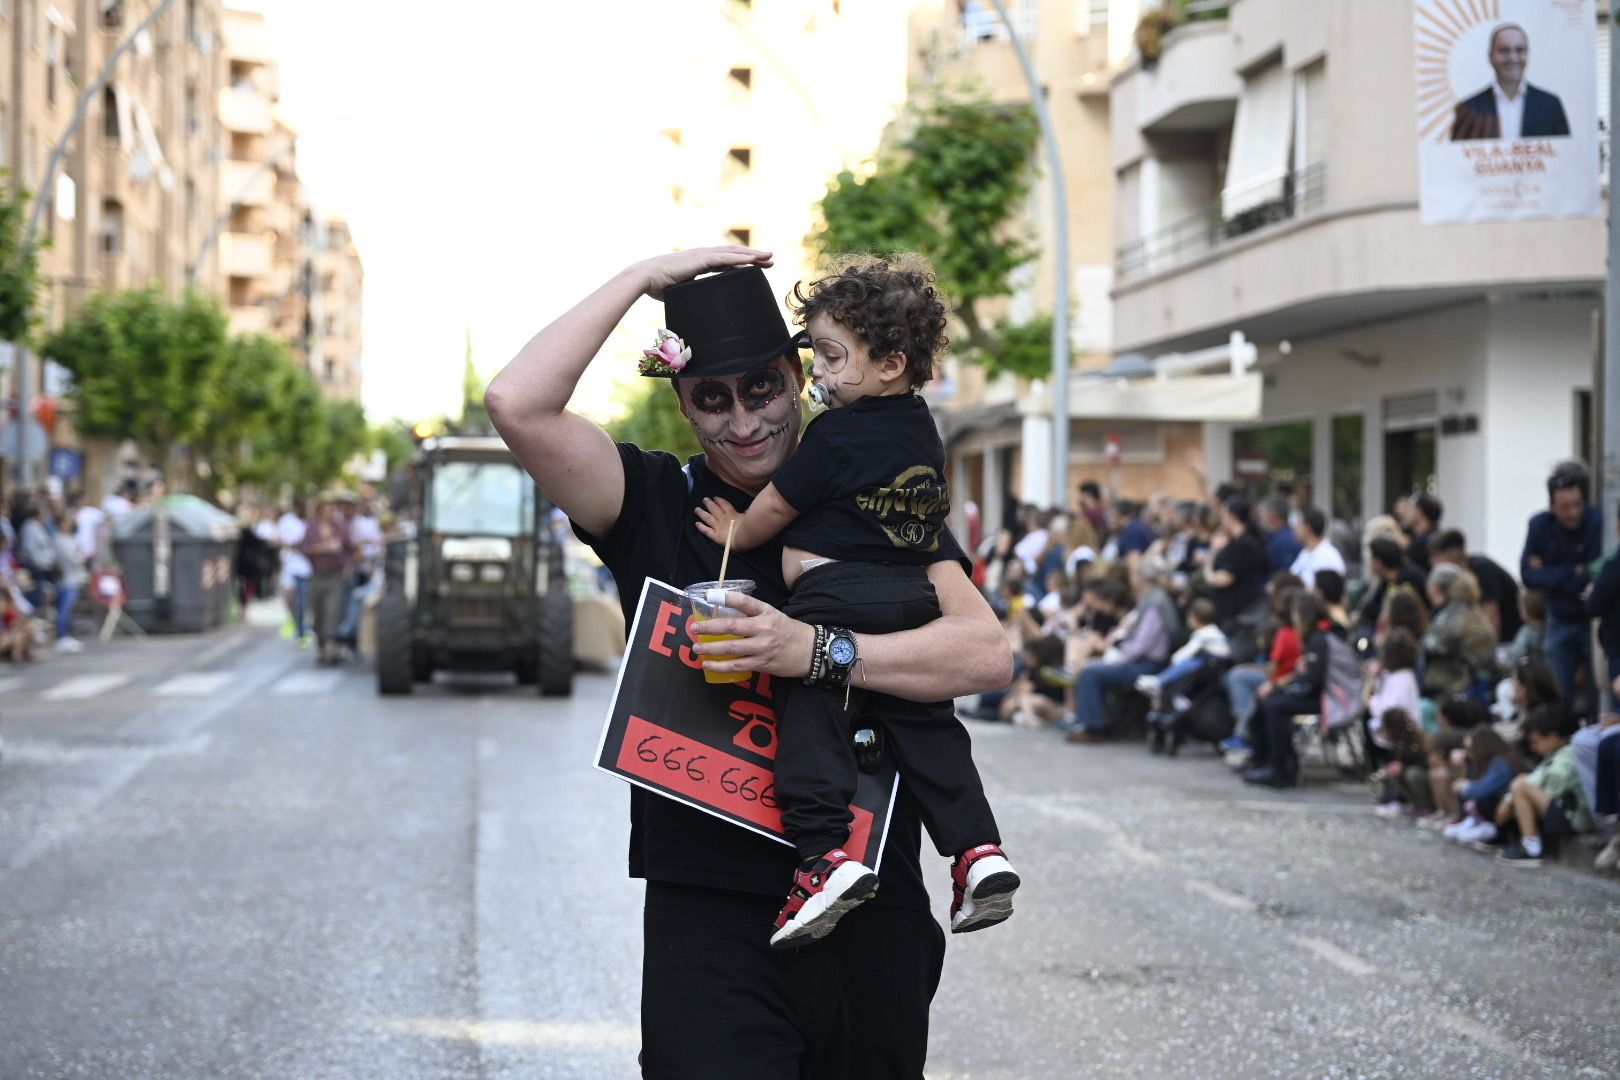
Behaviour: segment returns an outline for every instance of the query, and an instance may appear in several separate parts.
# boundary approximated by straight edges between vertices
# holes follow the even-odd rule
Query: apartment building
[[[310,315],[313,334],[311,365],[328,399],[359,401],[361,388],[362,315],[363,267],[346,220],[336,215],[317,215],[314,230],[316,239],[311,256],[312,286]]]
[[[1047,379],[987,378],[984,368],[952,360],[946,378],[928,392],[947,445],[950,477],[958,510],[972,499],[988,523],[997,523],[1019,502],[1047,505],[1052,501],[1054,416],[1066,413],[1070,448],[1063,488],[1072,500],[1076,485],[1087,478],[1126,492],[1198,496],[1207,484],[1201,419],[1210,411],[1223,412],[1231,395],[1142,392],[1114,377],[1112,307],[1115,238],[1114,175],[1111,163],[1111,80],[1134,56],[1134,32],[1144,6],[1141,0],[1006,0],[1006,24],[988,1],[931,0],[915,7],[910,30],[911,92],[921,94],[956,89],[984,92],[996,103],[1029,104],[1030,90],[1010,36],[1018,34],[1043,91],[1061,161],[1068,230],[1071,373],[1069,401],[1058,407]],[[1037,146],[1032,166],[1036,178],[1019,225],[1035,240],[1039,258],[1015,274],[1013,296],[988,314],[1014,326],[1054,309],[1058,249],[1051,177],[1044,146]]]
[[[1527,517],[1545,504],[1544,478],[1556,460],[1591,455],[1593,336],[1604,283],[1604,224],[1601,218],[1425,224],[1421,216],[1412,4],[1344,4],[1327,0],[1234,0],[1225,17],[1173,29],[1151,69],[1136,61],[1116,77],[1111,91],[1119,229],[1113,316],[1116,350],[1141,355],[1145,373],[1158,375],[1167,355],[1217,356],[1235,333],[1247,337],[1263,386],[1260,414],[1252,421],[1208,424],[1203,448],[1211,477],[1236,476],[1258,491],[1284,485],[1352,527],[1414,489],[1431,490],[1445,502],[1445,520],[1502,563],[1515,564]]]
[[[38,313],[47,327],[60,325],[90,294],[98,290],[157,286],[173,298],[185,290],[194,262],[198,284],[208,289],[217,283],[212,257],[198,259],[217,198],[220,133],[212,104],[225,71],[219,45],[221,6],[214,0],[177,1],[135,39],[66,148],[54,178],[46,185],[44,174],[54,147],[62,140],[82,93],[129,35],[152,11],[159,0],[15,0],[0,6],[0,160],[13,184],[41,200]],[[84,444],[72,427],[71,410],[53,410],[47,435],[52,475],[66,485],[100,486],[114,470],[115,447]],[[63,389],[62,373],[49,363],[29,364],[31,401],[57,401]],[[36,458],[29,484],[42,481],[45,462]]]
[[[232,332],[263,331],[287,342],[335,396],[358,396],[359,268],[345,225],[334,242],[333,288],[318,301],[339,345],[330,371],[311,357],[317,277],[313,217],[297,170],[295,133],[276,112],[277,72],[261,14],[226,9],[216,0],[174,0],[149,27],[130,38],[162,0],[11,0],[0,3],[0,162],[13,184],[42,198],[39,313],[46,326],[58,326],[94,291],[156,286],[173,299],[190,287],[221,296],[230,311]],[[47,460],[55,480],[100,496],[133,468],[134,449],[80,438],[73,428],[71,409],[51,408],[45,454],[31,455],[30,486],[44,481]],[[89,101],[83,124],[67,147],[54,180],[38,192],[51,153],[64,134],[83,93],[123,43],[130,42],[105,88]],[[64,389],[63,372],[47,362],[29,364],[29,398],[57,402]],[[16,394],[14,364],[0,362],[0,393]]]
[[[346,222],[322,220],[299,173],[297,132],[279,110],[279,72],[267,32],[265,17],[257,11],[225,10],[225,51],[229,83],[220,91],[219,110],[227,138],[222,174],[220,265],[233,333],[262,332],[285,342],[331,397],[359,400],[360,273],[358,256]]]
[[[717,243],[741,243],[774,251],[777,260],[768,275],[780,296],[813,269],[806,241],[815,224],[814,209],[835,174],[870,157],[905,95],[905,4],[834,0],[794,0],[758,4],[729,0],[696,6],[673,20],[669,56],[677,57],[686,78],[664,80],[650,105],[661,133],[657,167],[667,176],[674,246],[689,247]]]

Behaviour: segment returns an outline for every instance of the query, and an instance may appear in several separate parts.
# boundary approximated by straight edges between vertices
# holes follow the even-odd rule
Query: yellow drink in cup
[[[724,604],[724,593],[740,593],[750,595],[754,592],[756,582],[746,579],[730,579],[723,581],[702,582],[687,587],[684,591],[690,605],[694,622],[721,617],[741,617],[743,613]],[[752,672],[722,673],[714,672],[705,668],[703,672],[706,682],[713,684],[743,683],[751,677]],[[712,635],[696,634],[695,641],[705,643],[738,639],[737,635]],[[732,660],[735,656],[704,656],[703,660]]]

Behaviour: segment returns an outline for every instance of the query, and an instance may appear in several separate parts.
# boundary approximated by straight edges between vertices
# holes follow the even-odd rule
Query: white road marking
[[[25,681],[23,678],[6,678],[0,680],[0,696],[10,693],[22,687]]]
[[[1343,971],[1355,977],[1366,977],[1376,973],[1376,966],[1324,939],[1301,935],[1295,935],[1292,939],[1294,943]]]
[[[218,642],[194,659],[194,665],[198,667],[206,667],[219,659],[228,653],[244,646],[252,639],[246,634],[237,633]]]
[[[232,672],[191,672],[172,677],[154,688],[153,695],[161,697],[207,697],[219,692],[227,686],[233,677]]]
[[[1210,883],[1195,879],[1189,879],[1184,883],[1188,889],[1224,906],[1247,913],[1255,913],[1259,907],[1251,900],[1241,895],[1227,891]]]
[[[341,673],[336,671],[306,671],[291,673],[275,684],[272,693],[278,696],[311,696],[327,694],[335,690],[341,678]]]
[[[73,677],[44,692],[41,696],[46,701],[81,700],[95,697],[122,686],[130,681],[131,675],[116,673],[114,674],[88,674]]]
[[[434,1018],[407,1018],[376,1021],[371,1026],[387,1031],[436,1040],[454,1040],[489,1046],[559,1047],[564,1046],[635,1050],[641,1047],[640,1027],[633,1023],[608,1021],[539,1021],[517,1020],[474,1021]]]

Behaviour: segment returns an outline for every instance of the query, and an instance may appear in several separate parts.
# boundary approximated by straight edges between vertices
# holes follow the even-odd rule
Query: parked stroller
[[[1184,742],[1208,742],[1219,755],[1220,743],[1234,733],[1235,722],[1222,677],[1231,666],[1230,661],[1207,659],[1196,672],[1174,683],[1162,686],[1158,706],[1147,717],[1147,739],[1151,752],[1175,756]]]

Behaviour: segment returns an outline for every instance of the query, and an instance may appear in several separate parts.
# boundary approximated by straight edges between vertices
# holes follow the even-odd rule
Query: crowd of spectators
[[[1540,866],[1554,843],[1582,833],[1594,837],[1602,870],[1620,864],[1620,736],[1620,558],[1604,558],[1601,512],[1592,505],[1589,474],[1579,463],[1563,463],[1547,479],[1548,508],[1530,520],[1517,575],[1469,546],[1467,535],[1446,525],[1442,500],[1427,492],[1414,493],[1356,531],[1284,491],[1252,503],[1232,485],[1221,485],[1207,501],[1110,498],[1094,482],[1080,485],[1075,506],[1057,510],[1022,505],[993,534],[972,536],[976,579],[1001,617],[1019,661],[1011,689],[978,702],[980,717],[1060,731],[1071,744],[1143,736],[1152,750],[1174,754],[1186,743],[1209,743],[1252,786],[1283,788],[1299,783],[1305,757],[1368,781],[1377,813],[1441,832],[1452,840],[1494,853],[1505,865]]]
[[[241,529],[235,565],[237,598],[241,604],[281,596],[289,612],[282,636],[316,649],[317,663],[336,664],[356,649],[361,612],[367,592],[377,584],[384,539],[376,491],[367,483],[358,494],[337,493],[279,507],[247,503],[235,507]],[[44,648],[66,653],[82,652],[85,643],[74,634],[75,621],[99,616],[86,593],[103,570],[118,573],[112,540],[117,522],[166,495],[161,480],[144,485],[129,479],[98,504],[75,494],[58,495],[48,491],[13,493],[0,516],[0,658],[15,664],[34,664]]]

